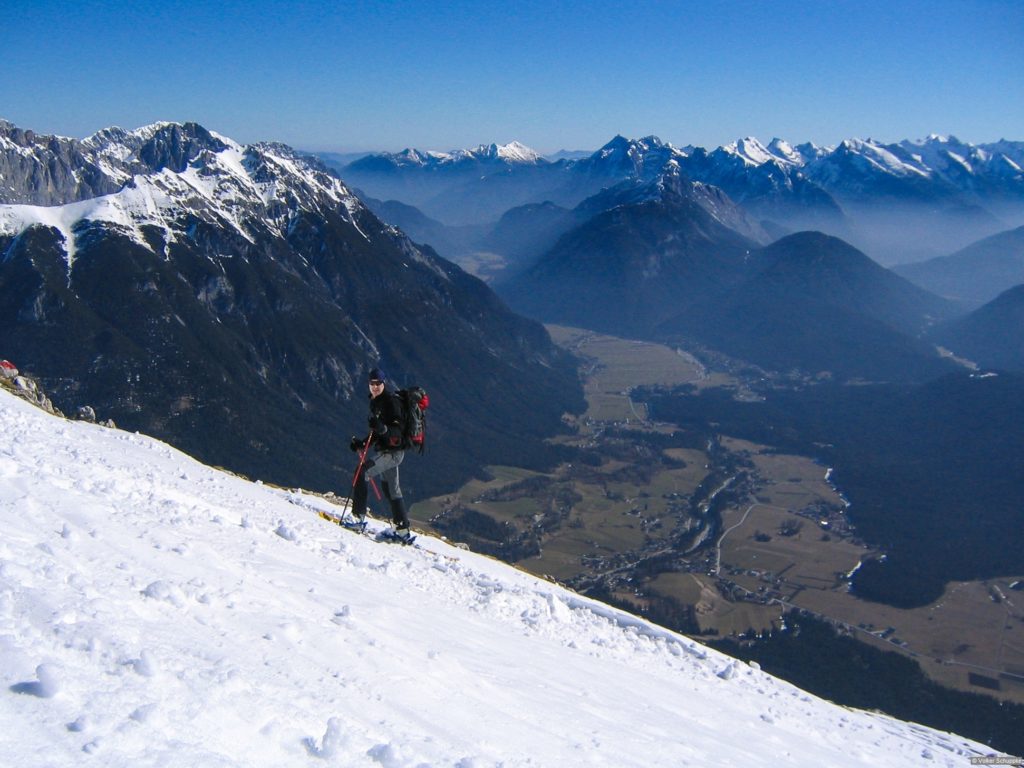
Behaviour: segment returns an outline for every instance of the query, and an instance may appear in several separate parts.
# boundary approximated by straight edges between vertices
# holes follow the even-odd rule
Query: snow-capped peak
[[[854,155],[860,158],[880,171],[899,176],[928,176],[927,169],[921,167],[920,163],[908,162],[896,154],[892,149],[872,140],[848,139],[841,143],[838,151],[842,152],[847,155]]]
[[[535,164],[539,162],[546,162],[539,153],[516,141],[501,145],[494,143],[488,145],[482,144],[474,149],[455,150],[448,154],[446,159],[450,162],[469,161],[497,161],[502,163],[515,165],[524,164]]]
[[[417,150],[411,148],[407,148],[393,156],[395,158],[396,164],[403,165],[421,166],[426,164],[431,157],[438,157],[443,156],[439,153],[428,153],[425,155]]]
[[[501,145],[496,143],[482,144],[472,149],[461,149],[445,151],[407,149],[395,154],[383,153],[369,156],[356,162],[361,165],[372,163],[382,163],[398,168],[432,168],[457,167],[482,163],[499,163],[505,165],[534,165],[548,162],[538,152],[516,141]]]
[[[539,153],[517,141],[513,141],[504,145],[491,144],[491,146],[496,156],[509,162],[527,164],[535,164],[543,160],[542,156]]]
[[[805,160],[797,150],[792,147],[788,142],[779,138],[773,138],[767,147],[767,151],[776,159],[781,161],[786,164],[797,166],[802,165]]]
[[[752,137],[746,137],[724,147],[725,151],[737,156],[746,163],[753,166],[759,166],[776,159],[774,155],[769,152],[760,141]]]
[[[802,156],[785,141],[775,138],[766,146],[755,137],[747,137],[719,148],[725,154],[741,160],[747,167],[759,167],[767,164],[771,164],[784,168],[796,167],[801,165],[805,162]]]

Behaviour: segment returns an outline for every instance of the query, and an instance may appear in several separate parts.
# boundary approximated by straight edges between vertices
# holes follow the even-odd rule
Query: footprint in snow
[[[60,671],[54,664],[40,664],[36,669],[37,680],[18,683],[9,687],[13,693],[28,695],[49,699],[57,695],[61,689],[61,676]]]

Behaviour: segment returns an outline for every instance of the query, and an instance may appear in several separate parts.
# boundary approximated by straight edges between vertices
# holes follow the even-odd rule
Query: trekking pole
[[[359,479],[360,474],[362,471],[372,440],[373,432],[372,429],[366,440],[365,444],[361,453],[359,462],[353,478],[352,487],[354,488]],[[369,482],[374,491],[376,497],[378,501],[382,499],[381,493],[376,483],[374,478],[369,478]]]
[[[354,488],[364,465],[373,434],[372,429],[365,442],[359,457],[359,462],[353,478],[352,487]]]

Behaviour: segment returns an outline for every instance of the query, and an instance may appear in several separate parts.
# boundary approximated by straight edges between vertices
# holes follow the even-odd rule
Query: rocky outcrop
[[[64,417],[63,413],[55,406],[50,398],[44,391],[40,383],[33,377],[20,373],[16,367],[6,359],[0,362],[0,387],[55,416]],[[76,419],[114,428],[116,424],[111,420],[99,420],[94,409],[87,405],[77,408]]]
[[[0,202],[52,206],[112,193],[121,188],[124,180],[106,172],[99,164],[87,146],[77,140],[53,136],[40,136],[29,130],[23,130],[5,121],[0,121],[0,196]]]

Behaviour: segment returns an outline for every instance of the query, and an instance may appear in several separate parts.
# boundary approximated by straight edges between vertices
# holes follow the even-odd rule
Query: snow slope
[[[52,417],[0,389],[0,590],[0,763],[13,766],[203,766],[561,766],[872,766],[963,766],[987,749],[959,737],[830,704],[694,642],[493,561],[421,535],[422,549],[382,544],[323,522],[312,510],[332,506],[320,497],[262,486],[207,467],[148,437]]]

